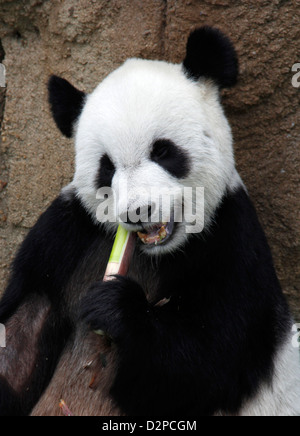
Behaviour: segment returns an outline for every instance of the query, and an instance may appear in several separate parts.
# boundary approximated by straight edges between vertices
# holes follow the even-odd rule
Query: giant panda
[[[59,403],[62,398],[73,415],[195,416],[216,415],[296,415],[300,413],[300,375],[298,350],[292,346],[292,317],[276,276],[269,247],[246,189],[235,167],[232,134],[220,102],[220,90],[236,85],[238,74],[238,58],[231,41],[218,29],[202,26],[189,35],[184,61],[180,65],[157,61],[130,59],[106,78],[89,96],[61,78],[52,76],[49,82],[49,102],[55,122],[65,136],[75,138],[76,164],[74,179],[41,216],[23,243],[13,263],[10,280],[0,304],[0,322],[6,326],[6,348],[0,349],[0,415],[61,415]],[[174,222],[173,217],[166,225],[167,235],[158,241],[156,236],[163,222],[148,222],[153,207],[160,207],[137,195],[140,187],[180,191],[188,187],[204,187],[204,226],[198,233],[186,232],[186,222]],[[118,224],[137,234],[133,256],[127,275],[102,281]],[[99,200],[97,193],[103,186],[112,188],[118,200],[116,222],[99,222],[97,215]],[[135,211],[139,217],[137,221],[129,220],[129,211]],[[125,184],[127,188],[126,202],[121,189]],[[101,329],[106,335],[96,334]]]

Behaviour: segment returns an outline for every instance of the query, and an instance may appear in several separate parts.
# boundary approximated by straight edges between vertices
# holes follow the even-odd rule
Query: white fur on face
[[[220,104],[218,91],[215,85],[207,81],[196,83],[186,78],[181,65],[169,64],[165,62],[131,59],[105,79],[88,98],[78,123],[76,137],[76,170],[73,184],[88,211],[96,220],[96,211],[100,201],[96,199],[96,189],[95,182],[101,157],[107,153],[117,169],[113,181],[113,187],[120,195],[120,181],[126,181],[129,187],[128,206],[135,205],[135,193],[140,187],[182,189],[186,187],[205,187],[205,225],[208,225],[227,188],[236,188],[241,182],[234,165],[231,131]],[[185,179],[178,180],[158,165],[150,160],[151,147],[156,139],[169,139],[188,154],[190,161],[190,173]],[[177,227],[176,235],[166,244],[150,250],[155,253],[175,249],[185,241],[187,236],[184,223]],[[127,209],[120,196],[121,209]]]

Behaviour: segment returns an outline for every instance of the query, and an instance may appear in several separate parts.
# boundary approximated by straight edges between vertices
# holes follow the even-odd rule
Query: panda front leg
[[[199,390],[197,384],[197,369],[199,362],[195,360],[196,340],[189,334],[191,326],[185,325],[186,318],[178,314],[178,307],[169,303],[162,307],[153,306],[148,302],[142,289],[137,283],[128,278],[119,276],[114,280],[96,283],[83,299],[81,309],[81,316],[93,331],[102,330],[111,338],[118,355],[117,371],[111,391],[111,395],[121,410],[128,415],[143,416],[156,416],[180,414],[181,416],[195,413],[195,406],[201,407],[197,398]]]

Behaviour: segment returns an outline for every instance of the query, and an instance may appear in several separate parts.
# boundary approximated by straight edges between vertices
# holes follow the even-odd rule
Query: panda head
[[[95,220],[107,221],[98,216],[99,207],[105,200],[114,212],[109,221],[104,223],[107,229],[115,230],[120,222],[130,230],[138,232],[143,250],[150,254],[159,254],[176,250],[183,245],[193,232],[184,212],[190,207],[195,222],[204,221],[204,227],[208,227],[226,191],[234,188],[241,183],[235,168],[231,131],[220,102],[220,89],[233,86],[237,82],[238,64],[236,53],[229,39],[218,30],[208,27],[203,27],[192,32],[189,36],[185,58],[182,64],[136,59],[129,59],[122,66],[112,73],[89,95],[79,91],[63,79],[52,76],[49,82],[49,99],[53,116],[57,125],[64,135],[71,137],[74,133],[76,152],[76,170],[72,184],[84,206]],[[163,203],[157,194],[163,192],[172,192],[170,204],[167,212],[163,212]],[[112,188],[113,196],[99,198],[106,188]],[[202,196],[196,196],[196,188],[204,188],[204,210]],[[173,218],[177,213],[180,219]]]

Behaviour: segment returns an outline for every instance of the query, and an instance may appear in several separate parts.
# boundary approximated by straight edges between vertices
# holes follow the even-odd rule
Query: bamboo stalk
[[[134,249],[135,243],[135,233],[129,232],[119,225],[109,260],[104,277],[104,281],[112,280],[114,275],[119,275],[126,276]]]

